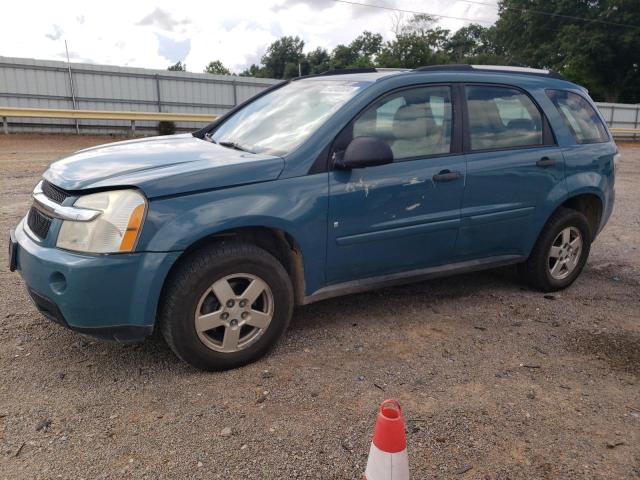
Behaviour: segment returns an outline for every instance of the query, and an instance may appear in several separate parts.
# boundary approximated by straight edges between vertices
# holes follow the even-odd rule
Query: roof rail
[[[433,65],[416,68],[414,71],[429,72],[434,71],[480,71],[494,73],[507,73],[540,76],[564,80],[568,80],[564,76],[552,70],[529,68],[530,67],[507,66],[485,65],[455,64],[444,64],[442,65]]]
[[[330,70],[325,72],[314,74],[305,75],[300,77],[295,77],[290,80],[295,81],[299,79],[305,79],[309,78],[329,76],[340,75],[355,74],[368,73],[400,71],[409,71],[412,69],[389,68],[361,67],[355,67],[351,68],[346,68]]]
[[[377,70],[373,67],[357,67],[355,68],[347,68],[337,69],[331,70],[317,74],[317,76],[324,76],[341,75],[347,74],[370,73],[375,73]]]

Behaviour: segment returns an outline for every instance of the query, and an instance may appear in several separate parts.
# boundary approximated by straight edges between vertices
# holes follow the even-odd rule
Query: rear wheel
[[[583,214],[575,210],[560,207],[554,214],[545,226],[532,251],[527,261],[520,266],[520,273],[531,286],[542,291],[554,291],[566,288],[573,283],[581,272],[588,258],[591,242],[591,233],[588,221]]]
[[[249,244],[218,244],[207,247],[192,254],[172,273],[163,292],[159,316],[160,328],[170,348],[182,359],[197,368],[205,370],[223,370],[235,368],[258,359],[272,347],[287,327],[293,311],[293,292],[288,275],[278,260],[265,250]]]

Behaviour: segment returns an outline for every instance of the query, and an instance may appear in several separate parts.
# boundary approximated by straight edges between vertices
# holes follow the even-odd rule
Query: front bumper
[[[92,255],[69,252],[41,244],[29,236],[25,229],[23,219],[15,230],[15,238],[17,242],[16,266],[27,286],[28,291],[37,308],[48,318],[68,328],[99,338],[128,342],[141,340],[151,334],[155,321],[157,307],[164,279],[181,252],[148,252],[108,255]]]

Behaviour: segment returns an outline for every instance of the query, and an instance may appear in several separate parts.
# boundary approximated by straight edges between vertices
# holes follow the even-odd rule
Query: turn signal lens
[[[140,231],[145,210],[145,205],[141,204],[134,209],[131,215],[119,249],[122,252],[128,252],[133,251],[137,240],[139,231]]]

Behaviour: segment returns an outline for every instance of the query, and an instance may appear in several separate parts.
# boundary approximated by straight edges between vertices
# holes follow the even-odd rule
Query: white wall
[[[71,68],[77,109],[193,113],[221,115],[234,106],[279,81],[272,79],[215,75],[210,74],[71,63]],[[68,66],[65,62],[4,57],[0,56],[0,106],[13,107],[73,109]],[[10,131],[32,132],[69,133],[75,132],[75,120],[9,118]],[[81,133],[125,133],[130,122],[110,120],[79,120]],[[139,133],[154,134],[158,122],[136,122],[136,129]],[[179,129],[192,130],[202,127],[202,123],[180,122],[176,125]]]

